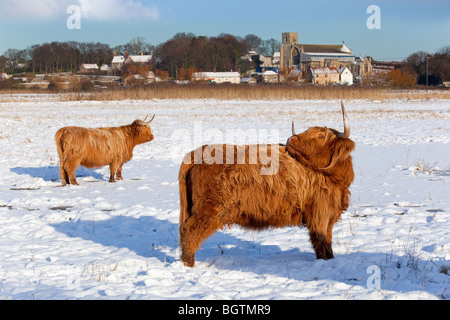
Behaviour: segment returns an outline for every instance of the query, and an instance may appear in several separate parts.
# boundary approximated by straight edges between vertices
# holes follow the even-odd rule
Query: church
[[[310,68],[343,68],[347,67],[356,78],[370,75],[372,73],[371,58],[362,58],[354,56],[351,49],[346,46],[344,42],[341,44],[324,45],[318,44],[300,44],[298,41],[298,34],[294,32],[286,32],[282,34],[282,42],[280,50],[280,66],[281,70],[296,69],[310,70]]]

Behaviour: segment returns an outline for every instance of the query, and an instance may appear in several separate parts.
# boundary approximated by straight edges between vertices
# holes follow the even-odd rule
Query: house
[[[318,67],[314,68],[310,68],[311,78],[311,83],[321,85],[327,85],[338,84],[339,82],[339,73],[337,69],[338,68],[330,67]]]
[[[239,84],[240,82],[240,76],[239,72],[194,72],[192,75],[192,81],[202,81],[206,82],[219,84],[224,83]]]
[[[100,68],[101,71],[106,72],[110,71],[111,67],[109,65],[105,64],[103,64]]]
[[[280,63],[280,52],[274,52],[272,59],[272,66],[274,66],[279,67]]]
[[[345,85],[352,85],[353,83],[353,75],[347,67],[343,68],[339,68],[337,69],[339,73],[339,80],[340,84]]]
[[[126,52],[126,56],[124,62],[124,64],[128,64],[132,63],[139,64],[146,63],[150,63],[152,59],[152,55],[144,55],[143,51],[142,53],[141,51],[141,55],[128,55],[128,52]]]
[[[97,64],[81,64],[80,67],[80,72],[83,73],[93,73],[99,70],[99,68]]]
[[[266,70],[268,71],[264,71],[261,75],[261,81],[264,83],[278,83],[278,74],[275,72],[271,70]]]
[[[116,56],[116,54],[117,53],[113,52],[113,58],[111,62],[111,70],[120,70],[124,64],[125,58],[124,56]]]
[[[158,77],[155,75],[153,71],[149,71],[145,74],[146,80],[146,84],[157,82],[161,82],[162,80]]]
[[[254,62],[258,67],[267,68],[267,67],[278,68],[280,63],[280,52],[274,52],[273,56],[265,56],[261,54],[259,54],[252,50],[248,52],[246,56],[241,57],[241,60],[246,61]]]
[[[142,52],[141,51],[141,55],[129,55],[129,51],[126,51],[124,56],[122,55],[116,55],[115,51],[114,53],[113,51],[113,58],[111,62],[111,65],[110,70],[112,71],[121,70],[124,64],[133,64],[131,63],[137,64],[150,63],[152,59],[153,55],[146,55]]]

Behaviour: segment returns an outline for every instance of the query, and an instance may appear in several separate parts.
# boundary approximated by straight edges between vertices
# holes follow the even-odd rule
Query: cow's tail
[[[58,130],[54,137],[60,161],[59,173],[59,177],[61,181],[63,186],[67,184],[66,175],[64,169],[64,157],[61,138],[63,131],[62,129]]]
[[[194,165],[192,161],[188,161],[192,153],[186,155],[180,167],[178,178],[179,182],[180,204],[179,229],[179,239],[181,239],[181,232],[184,224],[191,214],[191,200],[190,189],[188,185],[189,171]]]

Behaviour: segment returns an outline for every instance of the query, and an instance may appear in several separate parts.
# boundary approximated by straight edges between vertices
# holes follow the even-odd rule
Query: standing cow
[[[133,154],[133,150],[136,145],[148,142],[154,139],[149,123],[154,119],[155,115],[150,120],[146,122],[147,117],[143,120],[136,120],[131,124],[118,127],[92,128],[75,127],[73,126],[61,128],[55,133],[55,140],[60,160],[60,166],[59,175],[63,186],[70,183],[74,185],[78,185],[75,176],[75,172],[79,165],[89,168],[97,168],[109,165],[110,169],[110,182],[115,182],[115,175],[118,180],[122,180],[122,165],[132,159]]]
[[[268,148],[264,145],[245,146],[245,164],[241,164],[236,154],[240,152],[238,146],[223,145],[219,147],[203,146],[187,154],[180,168],[179,175],[180,203],[180,215],[179,232],[181,252],[181,259],[186,266],[194,267],[196,253],[203,241],[224,225],[237,224],[247,228],[261,230],[270,227],[279,227],[303,225],[309,229],[310,239],[318,259],[333,259],[332,242],[332,228],[349,205],[349,188],[354,178],[351,153],[355,147],[355,143],[349,139],[350,129],[344,107],[341,102],[344,125],[344,133],[324,127],[313,127],[300,134],[296,134],[292,123],[292,135],[287,141],[286,146],[272,145]],[[278,165],[273,174],[261,174],[262,169],[267,169],[267,160],[249,155],[252,148],[258,151],[263,148],[271,158],[278,159]],[[213,156],[216,160],[223,156],[223,161],[213,163],[209,160]],[[234,152],[234,164],[227,157]],[[209,156],[198,162],[199,156],[206,154]]]

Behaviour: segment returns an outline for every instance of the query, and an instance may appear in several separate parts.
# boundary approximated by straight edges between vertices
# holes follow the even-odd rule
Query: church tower
[[[282,42],[280,50],[280,65],[281,69],[291,68],[294,64],[293,58],[292,56],[293,50],[298,44],[298,33],[294,32],[286,32],[282,33]]]

